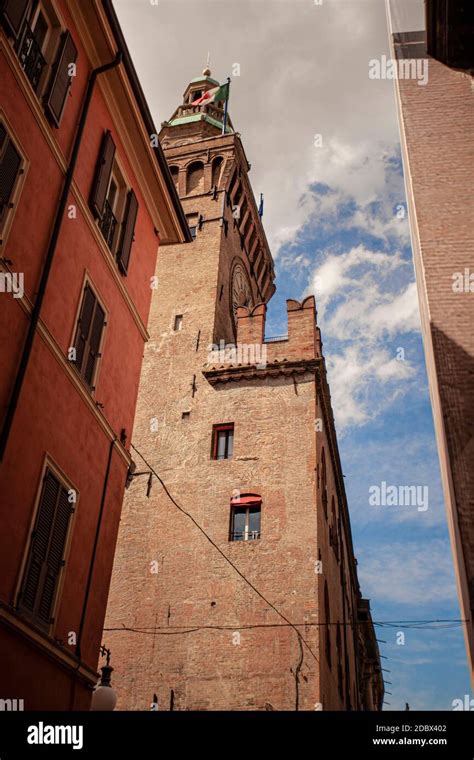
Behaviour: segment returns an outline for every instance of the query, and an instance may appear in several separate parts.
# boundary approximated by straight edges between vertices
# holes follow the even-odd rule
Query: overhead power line
[[[148,635],[176,635],[196,632],[204,630],[235,631],[269,628],[276,628],[319,627],[344,625],[351,626],[351,622],[322,622],[284,623],[266,623],[241,625],[237,624],[231,625],[214,625],[208,624],[204,625],[176,626],[171,625],[146,627],[136,627],[132,628],[127,626],[105,628],[104,631],[111,632],[116,632],[127,631],[137,633],[142,633]],[[438,626],[434,627],[434,624],[448,622],[454,625],[448,627],[456,627],[466,622],[461,620],[439,621],[437,620],[426,621],[423,630],[434,630],[443,629],[449,626]],[[403,621],[399,622],[395,621],[386,622],[380,621],[374,621],[373,625],[400,627],[402,622],[406,626],[406,622],[415,622],[413,621]],[[370,621],[360,621],[360,624],[370,624]]]
[[[167,496],[174,506],[183,514],[190,519],[206,539],[241,578],[269,607],[275,611],[278,615],[288,626],[292,627],[299,638],[306,647],[317,663],[319,659],[298,629],[272,602],[270,602],[227,556],[213,540],[196,520],[193,516],[178,504],[169,491],[165,483],[155,470],[137,448],[131,443],[133,450],[140,456],[142,460],[158,480]]]

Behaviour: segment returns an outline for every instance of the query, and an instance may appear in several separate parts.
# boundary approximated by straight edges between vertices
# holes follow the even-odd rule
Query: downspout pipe
[[[75,652],[78,661],[72,681],[69,706],[69,711],[75,711],[75,706],[77,679],[77,675],[82,663],[81,645],[92,581],[93,574],[102,522],[105,503],[109,480],[113,452],[118,436],[114,436],[110,443],[107,463],[97,524],[88,575],[77,640]]]
[[[92,552],[86,587],[78,633],[75,653],[80,663],[82,658],[81,649],[82,638],[84,629],[93,575],[102,523],[112,461],[113,452],[117,439],[115,436],[110,442],[108,457],[102,492],[102,494]]]
[[[122,61],[122,53],[118,52],[114,60],[93,70],[89,79],[71,155],[55,217],[51,235],[42,271],[37,294],[32,311],[24,346],[2,429],[0,435],[0,462],[4,458],[22,387],[29,363],[50,273],[56,250],[80,148],[92,98],[98,76],[118,66]]]

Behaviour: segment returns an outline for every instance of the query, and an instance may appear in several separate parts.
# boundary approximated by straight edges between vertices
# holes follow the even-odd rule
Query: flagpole
[[[230,77],[227,77],[227,81],[228,87],[227,95],[224,106],[224,113],[222,131],[222,135],[224,135],[226,131],[227,121],[228,107],[228,103],[230,92],[230,81],[231,83]]]

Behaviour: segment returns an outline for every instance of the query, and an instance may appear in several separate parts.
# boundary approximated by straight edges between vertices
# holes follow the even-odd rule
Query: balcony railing
[[[108,201],[106,200],[102,218],[99,223],[100,228],[109,248],[112,249],[114,241],[116,226],[117,228],[117,220]]]
[[[43,71],[46,65],[46,61],[42,53],[41,48],[28,22],[25,22],[19,40],[17,48],[17,52],[20,63],[27,77],[35,91],[37,90]]]
[[[287,341],[288,340],[288,336],[286,333],[286,335],[266,337],[264,341],[266,343],[270,343]]]
[[[223,116],[223,108],[215,105],[211,103],[207,104],[204,103],[199,105],[185,104],[179,106],[175,119],[193,115],[197,113],[206,113],[217,120],[222,122]]]
[[[255,540],[259,539],[261,534],[259,530],[254,530],[252,531],[249,530],[245,531],[236,531],[232,532],[231,537],[231,541],[242,541]]]

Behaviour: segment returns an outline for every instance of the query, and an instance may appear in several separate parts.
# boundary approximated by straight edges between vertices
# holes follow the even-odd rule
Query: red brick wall
[[[397,87],[401,118],[401,127],[415,266],[422,319],[423,335],[445,495],[463,616],[470,621],[466,634],[472,669],[474,658],[474,632],[472,626],[474,603],[474,485],[472,462],[474,458],[474,254],[474,206],[473,183],[474,149],[474,101],[473,78],[468,74],[453,70],[430,57],[428,85],[420,87],[415,80],[398,80]],[[465,274],[466,269],[471,276],[470,288],[459,293],[453,290],[453,276],[457,273]]]

